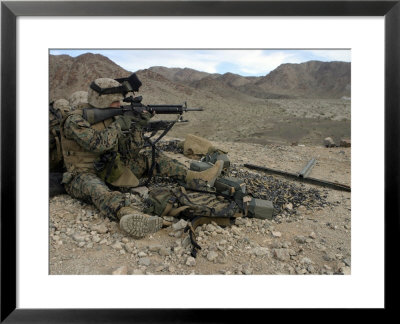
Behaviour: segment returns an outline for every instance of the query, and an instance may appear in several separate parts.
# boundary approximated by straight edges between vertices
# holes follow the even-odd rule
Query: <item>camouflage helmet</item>
[[[56,112],[62,113],[61,114],[61,116],[65,116],[69,111],[70,113],[71,107],[70,109],[69,102],[65,99],[59,99],[55,101],[54,100],[53,107]]]
[[[84,91],[76,91],[70,96],[69,101],[70,106],[72,110],[81,109],[85,108],[87,106],[88,102],[88,92]]]
[[[122,93],[122,87],[120,83],[115,80],[108,78],[99,78],[92,82],[89,88],[88,93],[88,103],[92,106],[98,108],[106,108],[110,106],[114,102],[118,101],[122,101],[124,97]]]
[[[68,109],[68,111],[70,107],[69,106],[69,102],[65,99],[57,99],[59,100],[54,101],[53,105],[54,109],[59,110],[59,109],[63,110]]]

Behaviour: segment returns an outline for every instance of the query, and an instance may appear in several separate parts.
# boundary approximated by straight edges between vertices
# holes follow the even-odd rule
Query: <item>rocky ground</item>
[[[173,225],[143,239],[136,240],[124,235],[116,222],[103,218],[94,207],[65,195],[50,198],[50,240],[49,244],[50,274],[126,274],[130,275],[143,274],[165,275],[192,274],[252,275],[259,274],[350,274],[351,264],[351,206],[350,193],[302,183],[282,177],[268,175],[247,169],[242,165],[249,163],[292,172],[299,172],[313,156],[318,161],[309,176],[350,185],[351,148],[326,148],[322,146],[295,146],[270,144],[266,145],[228,142],[213,142],[217,146],[228,151],[233,167],[230,175],[261,182],[279,189],[281,200],[273,220],[238,218],[233,226],[223,228],[213,223],[196,228],[197,239],[202,248],[195,259],[190,255],[191,247],[189,238],[183,231],[186,222],[176,219]],[[130,195],[140,207],[145,190]],[[179,157],[182,162],[189,163],[185,157]]]

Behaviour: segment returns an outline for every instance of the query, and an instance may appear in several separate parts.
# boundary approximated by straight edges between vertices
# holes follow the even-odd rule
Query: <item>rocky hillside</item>
[[[165,100],[165,93],[172,98],[181,98],[182,93],[199,99],[205,98],[206,94],[217,97],[225,101],[229,99],[251,101],[255,98],[260,99],[280,99],[284,98],[297,99],[336,99],[344,97],[350,97],[350,86],[351,80],[350,63],[340,62],[328,62],[310,61],[302,64],[283,64],[264,77],[246,77],[231,73],[219,74],[212,74],[187,68],[169,68],[158,66],[136,71],[144,84],[140,91],[148,94],[150,89],[156,92],[151,92],[152,99],[157,101],[162,99],[156,94],[160,94]],[[102,55],[87,53],[74,58],[67,55],[50,56],[49,62],[50,68],[50,99],[67,98],[76,90],[86,90],[91,81],[100,77],[118,78],[128,76],[131,72],[124,69]]]
[[[261,93],[273,93],[292,97],[303,98],[340,98],[344,96],[350,97],[351,71],[350,63],[340,62],[330,62],[311,61],[299,64],[283,64],[264,77],[257,80],[254,84]]]
[[[49,74],[50,96],[50,100],[53,100],[61,98],[67,98],[74,92],[80,90],[87,90],[89,85],[94,79],[102,77],[117,78],[129,76],[131,73],[125,70],[106,57],[99,54],[95,54],[87,53],[74,58],[67,55],[50,55],[49,60]]]

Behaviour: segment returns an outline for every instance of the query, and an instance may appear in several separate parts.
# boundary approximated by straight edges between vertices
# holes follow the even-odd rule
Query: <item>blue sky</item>
[[[289,50],[285,49],[273,50],[161,50],[127,50],[81,49],[77,50],[65,49],[50,50],[50,54],[57,55],[65,54],[75,57],[88,52],[97,54],[101,54],[107,57],[128,71],[134,72],[140,69],[145,69],[154,66],[159,66],[185,68],[185,67],[210,73],[224,73],[229,72],[245,76],[259,76],[267,74],[283,63],[300,63],[312,60],[327,61],[340,61],[351,62],[351,50]]]

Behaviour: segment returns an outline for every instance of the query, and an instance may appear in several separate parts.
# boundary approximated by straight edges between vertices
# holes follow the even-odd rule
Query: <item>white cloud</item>
[[[310,52],[314,55],[325,61],[343,61],[350,62],[351,60],[351,51],[349,50],[311,50]]]

